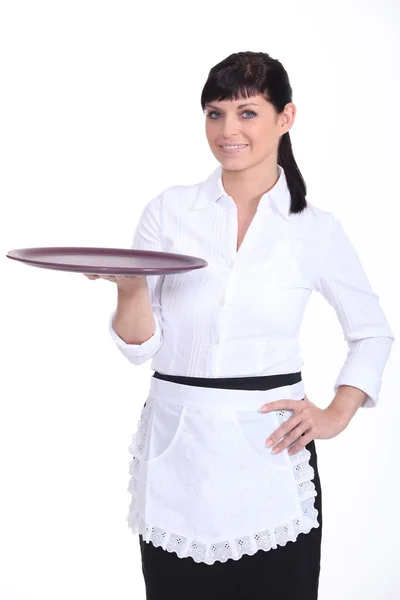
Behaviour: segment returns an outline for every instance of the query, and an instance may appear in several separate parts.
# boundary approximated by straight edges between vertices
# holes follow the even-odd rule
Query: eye
[[[214,115],[220,115],[221,113],[217,111],[210,111],[206,116],[213,120],[217,120],[217,117],[211,116]],[[246,114],[246,113],[251,115],[251,117],[245,117],[245,120],[249,120],[249,118],[252,118],[258,114],[251,110],[246,110],[248,111],[243,111],[242,114]]]

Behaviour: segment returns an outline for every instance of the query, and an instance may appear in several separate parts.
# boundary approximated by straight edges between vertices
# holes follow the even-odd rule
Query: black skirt
[[[285,546],[280,546],[266,551],[261,549],[252,555],[244,555],[238,560],[229,559],[225,562],[216,562],[211,565],[204,563],[197,563],[190,557],[180,558],[175,554],[154,546],[151,542],[144,542],[140,534],[139,539],[143,574],[145,583],[147,600],[290,600],[317,600],[320,570],[322,526],[322,499],[315,444],[313,439],[306,447],[311,453],[310,462],[315,474],[313,481],[317,494],[314,505],[318,512],[318,520],[320,527],[311,529],[309,533],[300,533],[295,541],[288,541]],[[255,377],[235,378],[218,378],[214,379],[165,375],[157,372],[152,376],[183,384],[230,389],[245,389],[264,390],[295,383],[301,380],[301,373]]]

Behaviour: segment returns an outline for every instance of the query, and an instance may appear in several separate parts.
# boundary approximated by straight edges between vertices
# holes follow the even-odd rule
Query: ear
[[[284,108],[281,114],[281,125],[282,135],[287,132],[291,129],[294,123],[297,111],[297,109],[294,103],[287,103]]]

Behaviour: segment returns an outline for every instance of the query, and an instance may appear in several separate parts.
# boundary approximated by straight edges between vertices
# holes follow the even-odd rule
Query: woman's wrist
[[[349,422],[363,403],[367,396],[365,392],[358,388],[347,385],[340,385],[338,388],[334,398],[327,409],[337,412],[341,417]]]
[[[147,285],[147,281],[146,276],[135,276],[131,278],[130,277],[131,281],[127,280],[126,284],[117,285],[118,298],[125,299],[133,298],[139,293],[146,289]]]

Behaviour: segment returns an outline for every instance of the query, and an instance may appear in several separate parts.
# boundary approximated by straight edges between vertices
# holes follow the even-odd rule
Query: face
[[[294,103],[288,103],[281,114],[277,114],[274,107],[261,94],[248,98],[244,98],[237,100],[213,101],[205,106],[206,122],[206,135],[211,151],[224,168],[230,170],[241,170],[255,165],[267,160],[273,154],[277,155],[280,137],[290,129],[295,119],[296,109]],[[246,145],[242,148],[223,149],[223,145]]]

